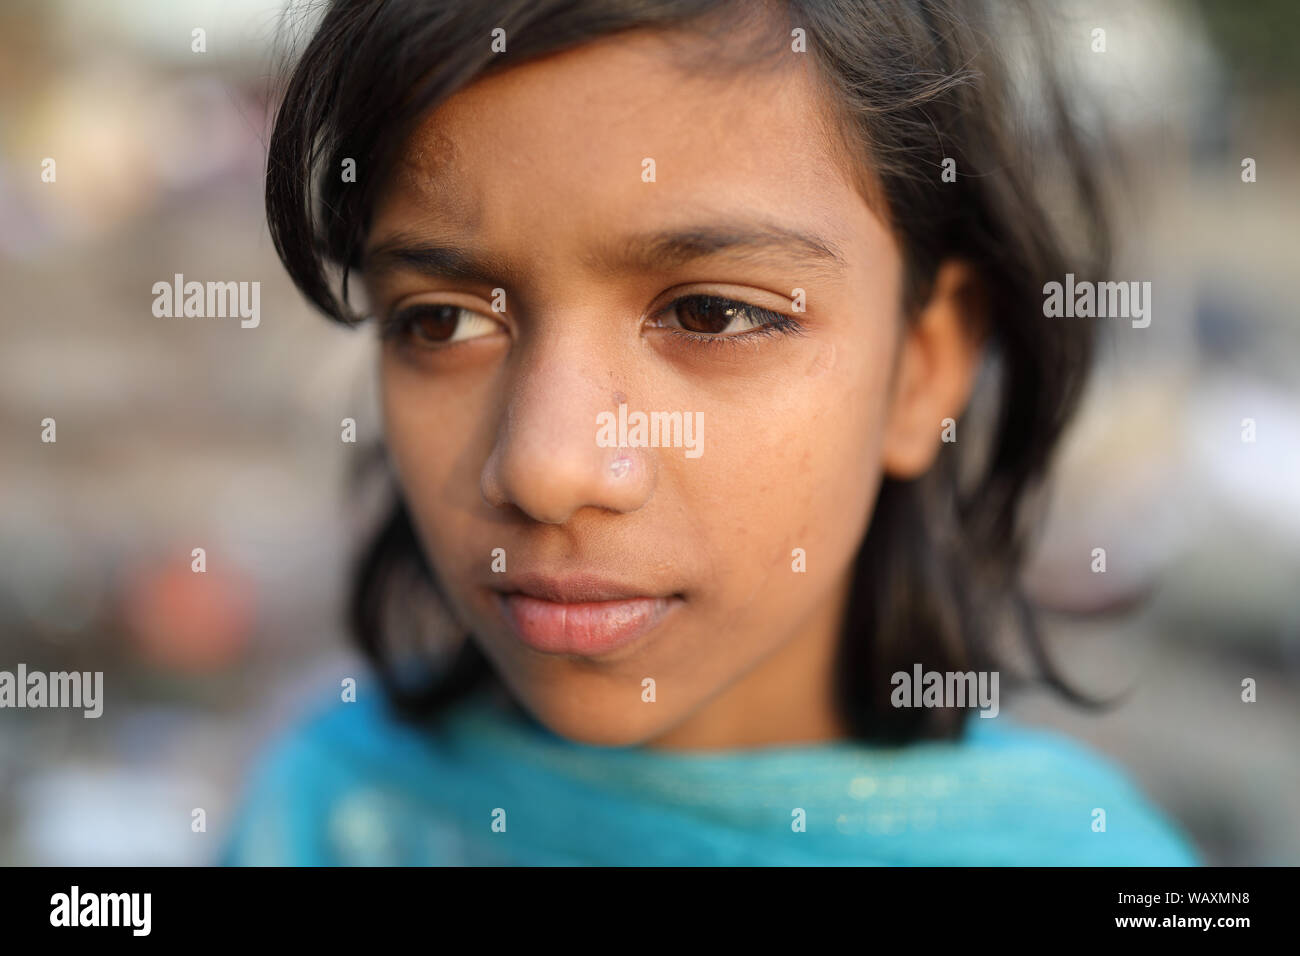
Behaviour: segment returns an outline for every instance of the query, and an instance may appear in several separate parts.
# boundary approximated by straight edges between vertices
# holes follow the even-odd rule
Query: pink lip
[[[590,578],[549,579],[523,577],[511,585],[507,593],[497,594],[505,615],[522,642],[536,650],[547,653],[593,656],[631,644],[657,625],[681,600],[676,597],[654,597],[634,593],[631,589]]]

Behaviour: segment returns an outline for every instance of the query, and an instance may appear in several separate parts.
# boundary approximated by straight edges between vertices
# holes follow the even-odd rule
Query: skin
[[[459,620],[470,630],[518,701],[555,733],[590,744],[715,749],[827,741],[847,735],[831,700],[831,678],[851,563],[866,532],[882,476],[913,477],[925,472],[940,447],[941,421],[964,408],[980,353],[966,294],[975,278],[959,262],[942,265],[930,301],[909,324],[900,313],[902,256],[890,230],[854,184],[860,177],[820,124],[829,107],[803,56],[740,82],[683,71],[656,34],[639,32],[601,40],[479,80],[437,107],[414,135],[376,208],[362,275],[371,307],[382,321],[415,304],[446,304],[470,311],[385,339],[381,358],[382,402],[391,457],[423,545]],[[656,594],[679,596],[667,618],[632,645],[594,656],[543,653],[522,644],[497,607],[491,553],[504,547],[510,570],[561,575],[592,569]],[[794,242],[654,264],[614,256],[630,237],[671,230],[757,224],[799,232],[838,252],[838,261],[810,256]],[[703,454],[692,460],[679,448],[602,448],[595,441],[597,415],[623,402],[632,410],[703,412]],[[756,327],[741,319],[708,342],[687,338],[672,300],[689,293],[724,296],[796,319],[802,334],[736,335]],[[432,242],[492,257],[495,269],[481,280],[433,276],[382,252]],[[656,681],[656,701],[642,702],[642,680]],[[456,329],[456,341],[440,343],[428,329]],[[806,312],[792,311],[795,288],[806,290]],[[493,288],[505,289],[505,312],[493,312]],[[806,572],[791,570],[796,547],[806,552]],[[655,160],[655,182],[641,178],[645,157]],[[620,455],[631,460],[624,476],[609,469]]]

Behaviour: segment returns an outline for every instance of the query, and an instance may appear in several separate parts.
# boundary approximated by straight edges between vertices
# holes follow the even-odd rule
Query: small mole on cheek
[[[626,403],[627,397],[624,393],[616,390],[613,397],[613,400],[616,405]]]

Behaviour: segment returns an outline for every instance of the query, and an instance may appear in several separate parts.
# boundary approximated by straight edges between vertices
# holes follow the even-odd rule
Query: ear
[[[947,260],[937,270],[931,297],[905,331],[900,350],[883,444],[883,467],[888,476],[904,480],[918,477],[928,471],[938,452],[945,418],[957,419],[967,405],[980,362],[988,317],[986,299],[979,276],[968,263]]]

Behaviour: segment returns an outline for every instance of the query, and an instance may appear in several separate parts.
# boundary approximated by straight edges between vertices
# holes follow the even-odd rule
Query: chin
[[[619,692],[619,699],[605,699],[583,687],[559,687],[542,694],[515,691],[516,699],[541,723],[554,733],[576,743],[608,747],[622,747],[643,745],[664,733],[670,724],[672,716],[662,709],[659,702],[641,702],[639,695]]]

